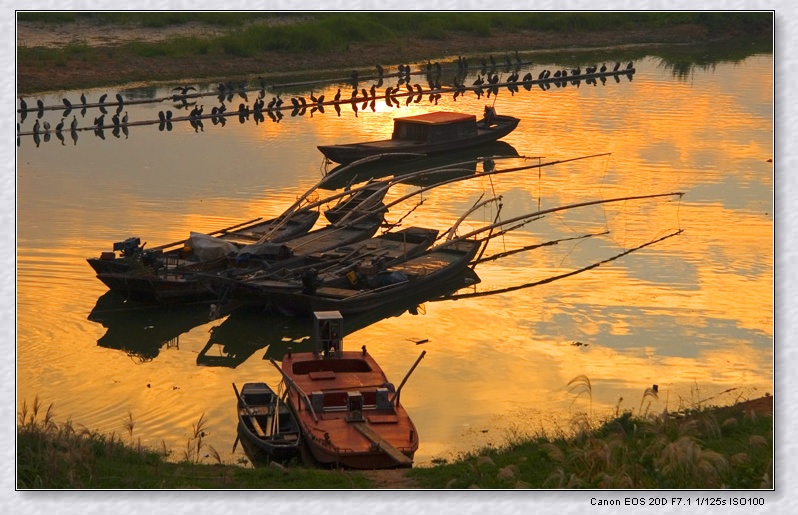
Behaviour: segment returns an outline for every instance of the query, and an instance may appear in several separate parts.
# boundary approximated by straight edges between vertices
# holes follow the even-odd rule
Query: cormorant
[[[159,119],[160,122],[163,123],[167,120],[165,120],[165,115],[163,111],[159,111],[158,115]]]
[[[119,105],[122,105],[124,102],[124,100],[121,94],[117,93],[116,95],[116,99],[117,99]]]
[[[187,95],[188,91],[192,90],[196,90],[196,88],[192,86],[178,86],[174,88],[173,87],[173,91],[179,91],[183,95]]]
[[[379,76],[382,77],[384,73],[384,70],[382,66],[378,63],[376,66],[377,71]]]
[[[629,70],[633,68],[633,63],[631,60],[627,65],[626,69]]]
[[[38,98],[37,102],[37,106],[39,111],[43,111],[44,109],[44,104],[42,100]]]
[[[114,114],[112,117],[113,126],[118,127],[120,123],[119,115],[118,114]]]
[[[39,120],[37,119],[34,124],[33,127],[33,133],[38,135],[40,128]]]
[[[76,115],[73,115],[73,119],[70,126],[70,130],[72,131],[76,131],[78,127],[78,123],[76,119]]]
[[[45,132],[49,132],[50,128],[50,124],[48,121],[44,121],[43,126],[43,128]]]
[[[83,93],[82,92],[80,98],[82,105],[86,105],[87,104],[87,100],[85,94]]]
[[[64,126],[64,118],[62,118],[60,122],[57,125],[55,129],[57,133],[59,133],[63,130]]]
[[[28,109],[27,103],[26,102],[23,97],[19,97],[20,99],[20,109],[22,112],[26,112]]]
[[[606,72],[607,69],[606,64],[607,63],[603,63],[600,69],[598,70],[602,73]]]
[[[97,101],[101,104],[104,104],[107,97],[107,94],[103,94],[99,99],[99,101]]]
[[[616,62],[613,68],[613,71],[618,71],[619,67],[620,69],[621,64],[620,62]]]
[[[122,124],[127,125],[128,123],[128,114],[126,110],[125,113],[121,120]],[[168,112],[169,116],[170,119],[171,117],[171,112]],[[200,114],[202,110],[202,106],[200,109]]]
[[[337,92],[334,97],[334,102],[337,103],[339,102],[341,94],[341,90],[342,89],[338,88]],[[292,100],[293,102],[293,99]]]
[[[66,98],[63,98],[63,103],[67,109],[71,109],[72,105],[70,101]]]

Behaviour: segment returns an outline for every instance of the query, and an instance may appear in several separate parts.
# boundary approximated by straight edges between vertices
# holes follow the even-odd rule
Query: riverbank
[[[560,30],[489,29],[478,35],[471,31],[447,30],[425,36],[401,38],[357,38],[341,43],[324,45],[304,51],[293,49],[277,50],[241,48],[247,43],[242,32],[273,29],[272,24],[292,24],[294,28],[311,24],[306,18],[260,20],[245,29],[221,27],[195,22],[150,28],[135,24],[114,24],[79,21],[61,23],[19,22],[17,26],[17,92],[26,95],[71,89],[118,86],[132,83],[221,81],[249,79],[264,75],[271,84],[278,77],[295,74],[324,74],[326,70],[371,70],[379,63],[388,66],[404,63],[423,63],[428,60],[446,62],[455,60],[460,56],[476,58],[495,53],[501,61],[505,54],[519,52],[529,61],[551,52],[597,50],[609,48],[630,50],[655,45],[689,45],[722,41],[740,36],[736,28],[716,30],[702,24],[684,23],[658,27],[644,25],[612,29],[579,30],[571,28]]]
[[[272,465],[252,468],[222,463],[215,450],[203,444],[202,420],[198,421],[196,434],[190,436],[180,462],[165,461],[169,451],[145,449],[135,443],[133,428],[136,421],[130,420],[128,436],[103,435],[86,430],[77,431],[68,423],[58,425],[52,419],[51,411],[36,401],[31,407],[24,404],[18,416],[17,451],[17,489],[311,489],[555,489],[564,488],[617,489],[716,489],[772,489],[774,484],[773,439],[773,397],[768,395],[729,406],[694,409],[679,413],[644,414],[634,417],[630,411],[598,425],[583,419],[570,436],[516,435],[500,446],[474,450],[452,462],[410,469],[359,471],[310,469],[300,465]],[[203,464],[204,459],[215,456],[216,464]]]

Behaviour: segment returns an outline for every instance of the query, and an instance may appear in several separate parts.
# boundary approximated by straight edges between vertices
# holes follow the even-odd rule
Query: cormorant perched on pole
[[[72,105],[70,101],[66,98],[63,98],[63,103],[67,109],[71,109]]]

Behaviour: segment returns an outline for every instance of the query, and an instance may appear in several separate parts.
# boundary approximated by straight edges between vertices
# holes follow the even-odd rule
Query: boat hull
[[[476,134],[466,138],[437,142],[430,142],[394,139],[360,143],[336,145],[325,145],[316,147],[329,159],[340,164],[348,164],[363,158],[386,153],[398,153],[435,154],[469,148],[495,141],[506,136],[516,128],[520,120],[514,117],[496,115],[494,119],[495,124],[485,129],[483,121],[477,122],[478,129]]]
[[[432,250],[389,267],[387,272],[403,274],[408,280],[370,289],[358,289],[358,286],[341,282],[337,288],[333,285],[320,288],[311,294],[300,291],[275,290],[269,294],[269,305],[283,313],[294,315],[306,315],[320,311],[337,311],[344,315],[358,314],[388,306],[395,303],[417,298],[423,299],[440,290],[463,273],[479,249],[479,242],[468,240],[457,243],[448,249]]]
[[[390,383],[377,363],[365,350],[361,351],[340,351],[333,357],[326,357],[313,353],[289,353],[282,358],[282,369],[288,384],[288,402],[301,428],[304,441],[317,463],[357,469],[411,468],[414,455],[420,443],[415,426],[398,399],[389,400]],[[315,399],[308,404],[301,392],[307,391]]]
[[[238,419],[238,430],[239,438],[270,460],[281,461],[287,461],[299,456],[301,439],[299,427],[288,406],[277,402],[277,397],[267,383],[245,383],[237,397]],[[279,413],[276,423],[274,419],[274,413]],[[273,421],[277,430],[273,431]]]

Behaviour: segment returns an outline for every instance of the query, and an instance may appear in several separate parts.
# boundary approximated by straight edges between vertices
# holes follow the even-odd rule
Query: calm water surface
[[[207,443],[228,463],[245,457],[240,445],[232,452],[236,429],[232,382],[279,381],[267,358],[280,359],[287,348],[308,349],[308,321],[244,312],[210,322],[206,305],[177,309],[113,310],[113,303],[85,260],[134,235],[153,246],[259,217],[276,215],[319,179],[325,167],[316,145],[389,137],[394,117],[440,109],[480,114],[485,104],[522,119],[519,128],[505,139],[521,155],[549,161],[601,153],[608,156],[493,177],[482,177],[427,192],[424,203],[402,222],[445,229],[485,192],[502,195],[504,218],[559,205],[631,195],[684,192],[683,199],[626,202],[553,214],[492,241],[485,256],[563,238],[610,232],[534,249],[477,265],[481,284],[463,291],[461,300],[425,303],[417,313],[373,320],[347,320],[346,348],[368,347],[393,381],[399,382],[422,350],[428,353],[405,387],[402,400],[420,431],[419,465],[488,444],[499,445],[518,432],[569,430],[572,418],[583,411],[601,419],[619,408],[656,412],[708,402],[723,404],[773,391],[773,55],[755,55],[736,63],[722,62],[679,78],[656,57],[637,61],[633,79],[512,93],[504,88],[495,98],[443,95],[434,107],[427,98],[395,109],[378,100],[374,110],[332,109],[258,124],[231,117],[223,128],[206,120],[200,132],[184,122],[161,132],[156,125],[129,128],[128,134],[80,132],[77,141],[22,137],[17,152],[17,401],[53,403],[57,419],[124,436],[129,415],[135,422],[133,436],[149,446],[165,445],[180,459],[194,424],[204,415]],[[159,109],[188,114],[178,103],[166,102],[126,106],[130,121],[156,120]],[[683,232],[592,269],[551,282],[518,288],[586,267],[679,230]],[[169,96],[172,87],[122,90],[127,99]],[[475,212],[461,232],[493,221],[494,207]],[[346,99],[352,86],[342,83],[312,86],[329,100],[340,86]],[[59,104],[64,95],[76,103],[79,90],[44,96],[45,105]],[[591,393],[566,386],[580,375],[590,379]],[[73,110],[81,127],[91,125],[99,110],[91,109],[84,116]],[[387,218],[397,221],[416,200],[393,208]],[[408,184],[390,191],[388,201],[416,188]],[[210,95],[199,100],[206,113],[219,102]],[[304,87],[283,91],[283,99],[311,92]],[[60,122],[60,111],[46,111],[41,121]],[[520,159],[498,162],[499,168],[531,163]],[[114,92],[86,91],[90,102]],[[537,75],[549,62],[520,69]],[[22,122],[22,130],[31,130],[36,112]],[[657,383],[659,398],[642,395]]]

